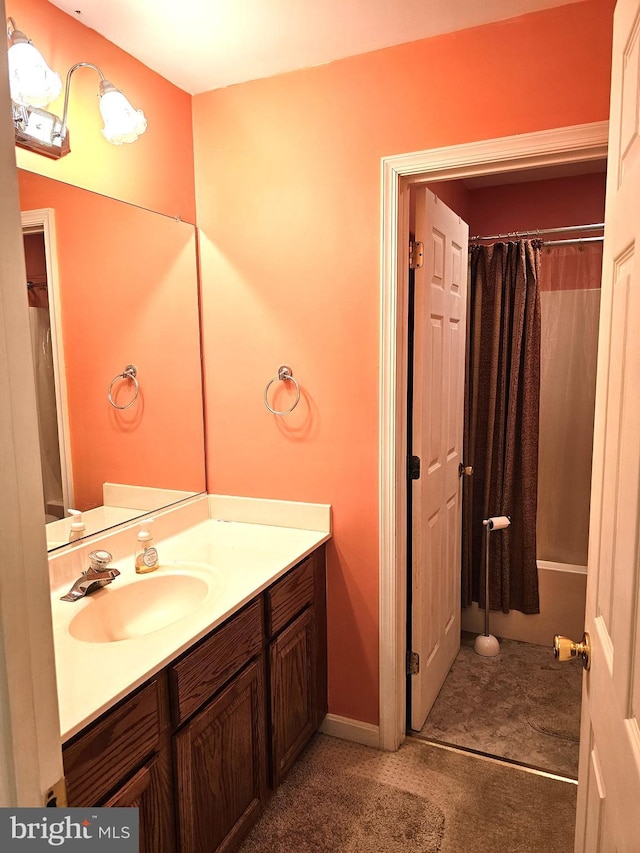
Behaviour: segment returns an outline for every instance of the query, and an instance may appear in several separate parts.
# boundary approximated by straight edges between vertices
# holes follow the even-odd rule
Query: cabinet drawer
[[[314,601],[315,589],[314,581],[316,553],[309,556],[282,578],[267,591],[266,596],[267,633],[269,637],[274,636],[294,618],[303,609]]]
[[[162,700],[165,687],[164,679],[155,679],[120,705],[107,713],[71,743],[63,749],[63,759],[68,791],[69,806],[95,806],[112,788],[115,780],[121,780],[145,761],[159,746],[166,717]]]
[[[204,703],[253,657],[261,650],[263,643],[263,600],[259,598],[219,628],[209,637],[202,641],[198,647],[169,668],[169,673],[172,696],[172,711],[175,723],[181,724]]]

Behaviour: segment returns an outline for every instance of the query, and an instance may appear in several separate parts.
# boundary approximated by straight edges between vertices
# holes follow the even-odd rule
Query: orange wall
[[[596,173],[540,181],[511,184],[475,189],[470,192],[469,222],[471,235],[486,235],[539,228],[551,228],[575,225],[599,223],[604,221],[606,173]],[[549,235],[547,239],[560,239],[566,235]]]
[[[54,208],[64,342],[75,506],[83,511],[103,504],[102,487],[104,481],[197,492],[204,489],[204,447],[195,235],[192,225],[28,172],[19,171],[21,209]],[[138,367],[139,398],[131,408],[119,412],[108,404],[107,392],[111,381],[130,362]],[[114,401],[123,406],[131,398],[132,388],[127,381],[113,386]]]
[[[378,470],[380,157],[414,150],[607,119],[613,0],[587,1],[196,96],[193,100],[197,214],[202,233],[201,254],[209,490],[216,492],[332,503],[335,535],[329,550],[329,635],[330,711],[375,724],[378,718]],[[290,364],[303,390],[300,404],[292,415],[281,419],[267,413],[262,401],[263,388],[282,363]]]
[[[16,148],[18,165],[25,169],[183,219],[195,223],[191,97],[101,36],[44,0],[6,0],[6,12],[41,52],[52,68],[64,79],[69,68],[78,62],[89,61],[99,66],[105,75],[116,87],[121,88],[135,107],[143,110],[148,121],[148,130],[134,143],[115,147],[101,136],[102,125],[97,98],[99,79],[95,71],[83,68],[74,72],[71,82],[69,108],[71,154],[57,161]],[[61,117],[63,106],[63,95],[47,108]]]

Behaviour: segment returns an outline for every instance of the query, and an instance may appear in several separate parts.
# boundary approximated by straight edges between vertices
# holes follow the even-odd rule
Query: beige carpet
[[[539,775],[523,769],[435,746],[409,738],[397,753],[387,753],[323,735],[317,735],[271,800],[263,816],[241,848],[242,853],[440,853],[570,853],[573,849],[576,785]]]

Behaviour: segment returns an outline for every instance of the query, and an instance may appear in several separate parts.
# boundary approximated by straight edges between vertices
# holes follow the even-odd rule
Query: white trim
[[[331,533],[331,505],[305,502],[276,500],[237,496],[219,495],[211,494],[209,498],[210,513],[211,519],[296,528]]]
[[[375,725],[332,714],[327,714],[319,727],[319,731],[324,734],[367,746],[378,748],[380,739],[379,727]]]
[[[379,681],[380,749],[396,750],[404,738],[406,709],[404,665],[405,654],[406,570],[403,547],[406,518],[404,503],[404,472],[406,420],[406,386],[402,335],[403,307],[406,299],[405,278],[399,274],[399,238],[409,240],[403,191],[409,177],[421,182],[453,179],[599,159],[607,157],[608,122],[598,122],[421,151],[381,159],[381,274],[379,458],[379,620]]]
[[[64,351],[59,269],[58,265],[55,220],[55,210],[51,208],[26,210],[21,213],[22,229],[41,229],[44,236],[47,283],[49,302],[50,325],[52,332],[52,348],[60,460],[64,510],[75,506],[74,498],[67,387]]]
[[[383,172],[389,171],[398,177],[419,176],[425,182],[436,180],[449,180],[569,163],[584,162],[607,157],[607,145],[608,121],[604,121],[531,133],[478,141],[466,144],[430,149],[382,159]]]
[[[168,506],[195,496],[194,492],[153,487],[135,486],[105,482],[103,486],[103,507],[114,507],[151,512],[159,508]]]
[[[548,561],[538,559],[536,562],[538,570],[545,570],[555,572],[583,575],[588,575],[588,566],[586,565],[571,564]]]

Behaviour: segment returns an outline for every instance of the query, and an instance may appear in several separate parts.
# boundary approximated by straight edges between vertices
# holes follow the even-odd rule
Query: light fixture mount
[[[19,147],[48,157],[57,160],[69,153],[70,147],[68,131],[63,134],[62,120],[53,113],[42,109],[12,103],[14,128],[15,128],[15,144]]]

